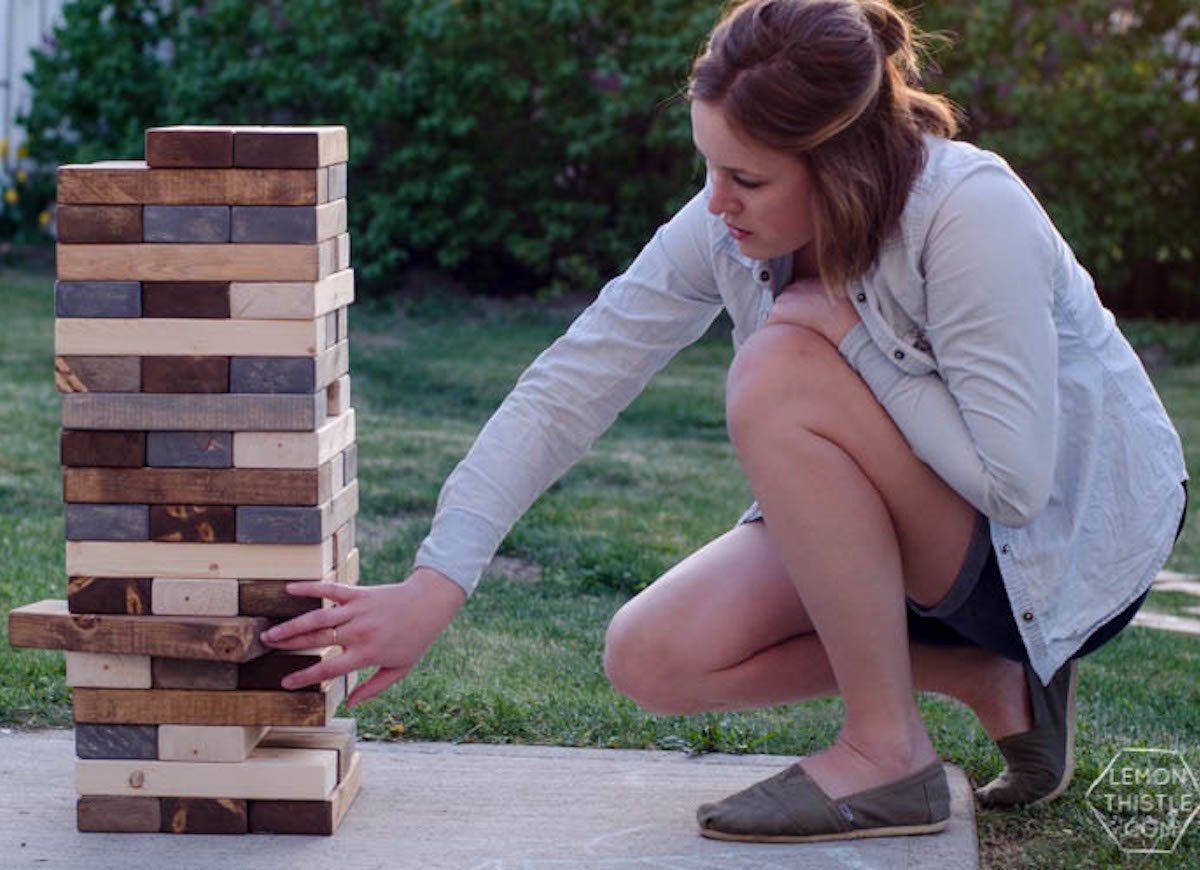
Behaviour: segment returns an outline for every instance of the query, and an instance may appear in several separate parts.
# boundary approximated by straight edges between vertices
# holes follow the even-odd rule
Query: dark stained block
[[[63,472],[64,500],[68,502],[99,503],[246,505],[317,505],[331,498],[332,466],[328,463],[320,468],[308,469],[154,469],[65,468]]]
[[[156,797],[116,796],[80,796],[77,801],[77,827],[80,832],[115,833],[158,833],[162,827],[160,799]]]
[[[248,832],[248,805],[245,799],[176,798],[163,797],[161,801],[162,807],[162,832],[180,834],[243,834]]]
[[[213,690],[228,691],[237,690],[239,678],[237,662],[220,662],[154,657],[151,662],[153,689]]]
[[[257,168],[317,168],[346,162],[348,158],[347,135],[344,127],[327,127],[306,126],[290,128],[276,127],[254,129],[236,129],[234,136],[234,165],[238,167]]]
[[[149,509],[148,505],[123,504],[66,504],[65,509],[66,540],[119,541],[143,541],[149,539]]]
[[[233,393],[265,393],[290,394],[313,393],[316,389],[316,360],[310,357],[234,357],[230,359],[229,382],[229,391]]]
[[[151,540],[162,542],[222,543],[232,543],[236,541],[236,508],[231,505],[150,505],[149,510],[149,534]]]
[[[287,580],[277,580],[243,579],[239,581],[239,615],[250,616],[258,616],[287,619],[318,608],[322,606],[320,599],[291,595],[286,590]]]
[[[229,393],[229,357],[217,356],[162,356],[142,358],[142,391],[146,393]]]
[[[60,446],[60,463],[65,466],[117,467],[141,467],[145,465],[146,443],[146,432],[131,431],[72,430],[61,431]]]
[[[157,318],[187,318],[226,319],[230,317],[230,295],[228,282],[142,282],[142,316]]]
[[[318,233],[317,207],[301,206],[234,206],[232,210],[231,239],[233,243],[314,243],[320,240]]]
[[[282,690],[281,682],[284,677],[299,670],[319,663],[323,659],[320,654],[276,651],[238,665],[238,690]],[[320,691],[320,685],[311,685],[294,691]]]
[[[237,520],[237,542],[245,544],[317,544],[323,540],[323,512],[320,507],[268,506],[241,506],[236,508]]]
[[[101,282],[57,281],[55,286],[56,316],[64,318],[135,318],[141,316],[141,286],[139,282]]]
[[[145,205],[143,213],[143,241],[155,243],[226,243],[230,241],[230,207],[222,205]]]
[[[105,725],[80,723],[75,726],[76,757],[86,759],[127,759],[156,760],[158,756],[158,729],[156,725]]]
[[[224,168],[233,166],[233,132],[232,128],[187,126],[149,128],[145,135],[145,154],[147,164],[153,168]]]
[[[73,576],[68,579],[67,600],[69,612],[79,614],[109,614],[142,615],[151,614],[151,600],[152,578],[130,578]]]
[[[147,455],[146,466],[157,467],[226,468],[232,467],[232,456],[233,432],[185,431],[181,432],[149,432],[146,437]]]
[[[56,240],[64,244],[109,244],[136,243],[142,241],[142,207],[138,205],[78,205],[60,204],[56,212]]]
[[[137,392],[141,390],[141,358],[134,356],[91,356],[69,355],[55,357],[55,380],[58,391],[66,393],[107,392],[116,393]]]

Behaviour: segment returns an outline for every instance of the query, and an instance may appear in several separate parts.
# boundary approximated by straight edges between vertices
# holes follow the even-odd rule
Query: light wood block
[[[326,413],[328,417],[337,417],[349,410],[351,406],[351,385],[350,374],[341,376],[326,388],[327,402]]]
[[[146,465],[153,467],[194,468],[232,468],[232,453],[233,437],[230,431],[150,431],[146,437],[147,450]]]
[[[166,127],[156,127],[145,130],[145,149],[146,161],[149,166],[159,168],[221,168],[233,166],[233,127],[222,127],[178,125]]]
[[[348,236],[344,234],[315,244],[287,244],[265,245],[144,243],[124,245],[95,244],[87,245],[58,244],[57,249],[57,270],[62,280],[98,281],[109,280],[169,281],[317,281],[349,266],[349,257],[346,248]]]
[[[128,797],[105,795],[86,795],[78,798],[76,806],[77,828],[80,832],[133,833],[158,833],[162,825],[160,799],[152,797]]]
[[[361,753],[355,752],[349,770],[328,801],[252,801],[248,802],[249,814],[249,830],[254,833],[328,835],[335,833],[361,789],[363,775]]]
[[[325,315],[325,327],[324,331],[325,337],[325,348],[327,349],[337,343],[337,325],[338,319],[336,310]]]
[[[334,544],[331,538],[318,544],[288,545],[205,544],[144,542],[122,543],[75,541],[66,543],[66,563],[68,573],[73,575],[114,576],[127,574],[132,565],[157,577],[178,578],[218,578],[261,577],[265,579],[322,579],[332,562]]]
[[[356,720],[349,717],[332,718],[327,726],[310,728],[290,727],[277,727],[269,729],[259,744],[265,747],[305,748],[314,749],[331,749],[339,752],[339,781],[343,781],[350,772],[351,763],[356,753]]]
[[[231,210],[229,206],[195,205],[186,206],[168,205],[146,205],[143,209],[143,237],[140,241],[155,243],[189,243],[222,244],[231,242]]]
[[[238,616],[238,581],[234,579],[206,580],[193,578],[185,579],[157,577],[152,582],[152,613],[160,615],[231,616]]]
[[[151,675],[151,660],[149,656],[67,651],[65,655],[66,663],[66,685],[73,687],[148,689],[152,687]]]
[[[75,244],[108,243],[136,243],[142,241],[142,208],[137,205],[78,205],[60,204],[56,210],[56,237],[60,242]]]
[[[159,725],[158,730],[158,759],[164,761],[183,761],[217,763],[236,763],[244,761],[267,733],[269,729],[265,726],[209,726]],[[292,748],[333,748],[321,746],[302,746]]]
[[[145,356],[141,358],[142,378],[142,391],[148,393],[183,394],[217,394],[229,392],[229,358],[224,356]]]
[[[123,355],[136,354],[144,356],[264,356],[279,357],[314,356],[322,349],[325,341],[325,323],[324,319],[306,320],[198,319],[194,318],[120,318],[88,319],[60,319],[56,323],[56,352],[60,355]]]
[[[349,312],[348,307],[342,307],[336,310],[337,318],[337,324],[336,329],[337,341],[344,341],[349,339]]]
[[[355,546],[347,555],[345,561],[340,564],[336,572],[336,578],[335,582],[351,585],[357,585],[360,577],[360,560],[359,551]]]
[[[183,834],[244,834],[248,832],[248,810],[249,802],[243,799],[176,797],[162,797],[161,801],[162,833]]]
[[[235,282],[230,284],[230,316],[237,319],[315,319],[352,303],[355,297],[354,270],[346,269],[335,273],[319,282]]]
[[[65,466],[126,467],[142,467],[145,463],[145,433],[132,431],[74,430],[62,430],[60,438],[60,463]]]
[[[307,394],[257,394],[73,393],[62,396],[61,419],[63,428],[86,429],[165,431],[188,430],[221,431],[309,431],[318,428],[325,421],[327,402],[325,392]]]
[[[155,657],[152,661],[152,689],[210,690],[215,691],[232,691],[237,689],[239,663],[229,662],[221,662]]]
[[[320,389],[326,386],[334,380],[349,371],[349,343],[344,341],[338,343],[321,353],[317,357],[317,372],[316,381]]]
[[[67,504],[65,508],[65,528],[67,540],[117,541],[144,541],[149,539],[149,509],[148,505],[116,504]]]
[[[232,505],[149,505],[149,532],[151,540],[166,543],[236,543],[236,508]]]
[[[344,695],[343,681],[334,681],[321,692],[224,691],[185,690],[77,689],[72,693],[75,722],[133,724],[256,725],[324,725],[333,715],[327,708],[336,700],[339,704]]]
[[[356,436],[355,411],[351,409],[338,417],[328,420],[314,432],[234,432],[233,460],[235,468],[252,469],[304,469],[320,467],[331,461],[354,442]]]
[[[178,282],[142,282],[142,316],[156,318],[195,319],[226,319],[230,317],[230,282],[210,282],[182,281]]]
[[[158,725],[105,725],[80,723],[75,726],[76,757],[83,759],[125,759],[156,760],[158,756]]]
[[[69,355],[55,357],[55,381],[57,390],[62,393],[111,392],[115,393],[138,392],[141,388],[141,363],[137,356],[103,356]]]
[[[163,469],[149,468],[64,468],[63,473],[64,501],[86,503],[188,504],[235,505],[318,505],[329,499],[332,493],[332,460],[317,467],[307,468]]]
[[[342,453],[344,467],[343,468],[343,478],[347,483],[357,479],[357,444],[350,444]]]
[[[339,199],[317,206],[236,206],[232,208],[231,241],[236,244],[312,244],[347,233],[347,211],[345,199]]]
[[[227,798],[275,800],[284,799],[324,800],[330,796],[336,784],[336,752],[321,750],[286,749],[256,749],[245,761],[235,764],[209,764],[201,762],[124,761],[77,761],[75,769],[76,793],[133,796]]]
[[[142,290],[140,282],[113,281],[109,282],[57,281],[55,287],[56,316],[60,318],[137,318],[142,316]]]
[[[329,173],[322,169],[151,169],[142,161],[108,161],[99,163],[60,166],[57,175],[57,202],[61,204],[274,205],[317,205],[328,201]]]
[[[328,166],[327,192],[330,200],[334,200],[347,197],[348,193],[348,163],[338,163]]]
[[[241,662],[264,653],[258,637],[268,624],[266,619],[245,617],[171,617],[87,614],[70,614],[63,600],[45,600],[11,610],[8,619],[10,644],[15,647],[24,647]]]
[[[151,606],[151,578],[71,576],[68,581],[67,602],[69,612],[77,614],[121,614],[132,615],[149,614]]]
[[[315,507],[261,506],[240,506],[236,509],[238,542],[245,544],[316,544],[328,538],[352,519],[357,514],[359,506],[359,485],[355,482],[342,488],[335,497],[328,502]]]
[[[341,126],[315,126],[293,127],[271,126],[261,128],[237,127],[234,133],[234,165],[241,167],[280,168],[308,168],[323,167],[348,162],[348,138],[346,128]]]

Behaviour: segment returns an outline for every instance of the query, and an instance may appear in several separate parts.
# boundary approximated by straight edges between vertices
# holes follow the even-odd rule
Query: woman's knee
[[[606,632],[604,651],[604,670],[614,689],[643,708],[658,714],[688,715],[702,711],[694,700],[687,697],[687,688],[692,682],[679,660],[679,651],[669,642],[672,633],[661,625],[649,624],[631,601],[615,615]]]

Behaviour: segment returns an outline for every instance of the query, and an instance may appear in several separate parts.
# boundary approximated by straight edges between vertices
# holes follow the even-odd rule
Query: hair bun
[[[890,57],[898,53],[911,51],[912,33],[908,19],[886,0],[863,0],[862,6],[868,21],[885,57]]]

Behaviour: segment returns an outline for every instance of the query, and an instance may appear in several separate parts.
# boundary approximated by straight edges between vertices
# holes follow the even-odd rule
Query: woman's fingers
[[[410,669],[406,668],[396,668],[380,667],[369,679],[358,685],[346,700],[346,708],[351,708],[379,694],[387,688],[407,675]]]
[[[341,606],[313,610],[268,629],[261,636],[262,642],[270,646],[283,649],[299,649],[308,646],[332,645],[338,643],[329,630],[347,622],[354,616],[350,608],[345,606],[353,601],[357,592],[355,587],[317,581],[288,584],[288,593],[310,597],[323,597]]]

